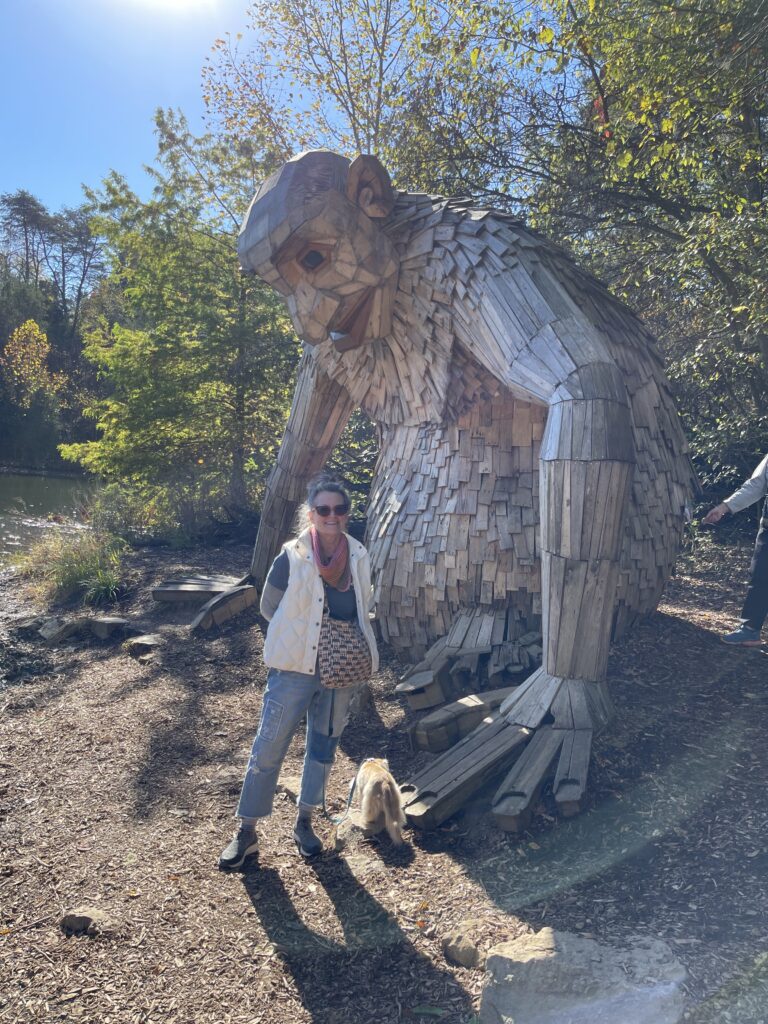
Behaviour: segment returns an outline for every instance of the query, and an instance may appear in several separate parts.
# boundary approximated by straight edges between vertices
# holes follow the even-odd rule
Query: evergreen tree
[[[253,511],[265,475],[272,463],[290,401],[292,374],[298,347],[280,303],[271,291],[238,271],[236,236],[240,216],[266,169],[252,146],[228,146],[212,137],[192,138],[182,117],[160,112],[157,117],[159,146],[152,199],[142,200],[114,172],[93,199],[99,232],[106,238],[115,283],[123,294],[112,319],[101,313],[87,336],[86,352],[110,392],[90,407],[100,432],[99,440],[65,447],[64,454],[107,479],[128,482],[148,499],[164,505],[189,534],[202,528],[211,514],[239,518]]]

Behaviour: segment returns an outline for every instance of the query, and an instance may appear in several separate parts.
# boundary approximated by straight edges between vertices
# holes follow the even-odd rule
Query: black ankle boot
[[[315,833],[312,826],[311,818],[308,816],[301,815],[297,817],[293,833],[293,837],[302,857],[309,858],[316,856],[322,852],[323,846],[321,840]]]

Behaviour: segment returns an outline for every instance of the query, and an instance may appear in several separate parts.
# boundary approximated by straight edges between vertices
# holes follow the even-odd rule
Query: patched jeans
[[[317,673],[312,675],[269,668],[259,727],[253,746],[236,814],[240,818],[256,818],[268,816],[271,812],[280,769],[295,731],[305,713],[307,717],[305,756],[298,804],[310,807],[323,806],[326,784],[342,732],[348,720],[350,702],[358,687],[331,689],[322,686]]]

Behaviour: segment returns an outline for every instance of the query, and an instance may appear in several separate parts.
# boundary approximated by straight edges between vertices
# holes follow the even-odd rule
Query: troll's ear
[[[373,219],[379,219],[387,217],[394,206],[395,196],[388,173],[376,157],[369,155],[361,155],[356,158],[349,167],[346,189],[347,197]]]

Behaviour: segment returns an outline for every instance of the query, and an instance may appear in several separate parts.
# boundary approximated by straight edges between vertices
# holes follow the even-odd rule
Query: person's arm
[[[366,549],[363,559],[361,573],[361,577],[363,588],[363,606],[367,608],[369,617],[375,617],[375,593],[371,578],[371,566],[369,553]]]
[[[768,455],[761,462],[748,480],[731,495],[708,512],[702,521],[706,525],[712,525],[718,522],[728,513],[735,514],[764,497],[768,491]]]
[[[724,502],[722,502],[709,511],[702,521],[706,525],[713,525],[720,521],[724,516],[730,512],[729,506]]]
[[[260,604],[260,611],[263,617],[271,621],[278,607],[288,585],[290,565],[287,553],[283,550],[274,561],[270,570],[261,595]]]
[[[755,503],[765,496],[768,489],[768,455],[766,455],[749,479],[731,495],[724,502],[730,512],[735,513],[740,511]]]

